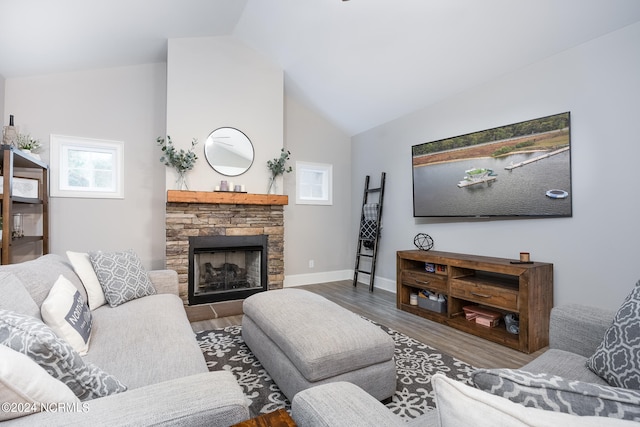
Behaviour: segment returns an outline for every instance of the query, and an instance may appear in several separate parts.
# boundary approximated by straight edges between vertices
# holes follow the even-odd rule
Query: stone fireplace
[[[224,192],[209,192],[169,190],[167,194],[166,215],[166,267],[178,272],[180,295],[185,304],[201,304],[189,300],[189,265],[190,239],[197,237],[231,236],[238,237],[263,236],[266,240],[266,284],[260,284],[268,289],[278,289],[283,287],[284,273],[284,205],[288,204],[288,197],[283,195],[270,195]],[[247,269],[236,262],[240,258],[230,258],[227,266],[214,265],[218,260],[206,261],[211,264],[210,274],[216,275],[222,271],[217,269]],[[226,287],[241,286],[237,283]],[[212,290],[218,285],[211,285]]]

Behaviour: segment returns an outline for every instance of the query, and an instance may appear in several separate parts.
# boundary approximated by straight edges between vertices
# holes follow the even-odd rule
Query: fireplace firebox
[[[259,292],[267,290],[267,248],[267,235],[256,235],[254,236],[189,236],[188,300],[190,305],[242,299]]]

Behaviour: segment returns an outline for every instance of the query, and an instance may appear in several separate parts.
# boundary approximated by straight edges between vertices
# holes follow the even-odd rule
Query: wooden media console
[[[433,251],[409,250],[397,252],[397,308],[526,353],[534,352],[549,344],[549,321],[553,300],[553,264],[540,262],[522,263],[509,259]],[[519,317],[519,333],[515,334],[507,331],[503,317],[496,327],[485,326],[466,319],[463,307],[472,305],[505,314],[513,313]],[[415,305],[411,303],[411,294],[423,292],[439,294],[446,298],[446,309],[442,313],[428,309],[428,305]]]

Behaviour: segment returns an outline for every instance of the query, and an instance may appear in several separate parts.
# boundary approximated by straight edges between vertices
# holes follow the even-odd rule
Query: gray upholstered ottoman
[[[396,386],[395,364],[393,360],[394,340],[380,328],[319,295],[299,289],[281,289],[254,294],[243,302],[242,336],[245,342],[289,400],[299,391],[324,383],[342,381],[354,383],[380,401],[393,396]]]

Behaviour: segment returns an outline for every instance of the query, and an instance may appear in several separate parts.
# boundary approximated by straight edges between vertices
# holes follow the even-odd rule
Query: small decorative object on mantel
[[[186,152],[184,149],[176,150],[171,140],[171,137],[167,135],[166,140],[158,136],[157,141],[164,155],[159,160],[166,165],[174,168],[178,174],[178,178],[176,181],[178,190],[188,190],[185,173],[193,168],[198,158],[194,151],[194,147],[198,144],[197,138],[193,138],[190,149]]]
[[[418,233],[414,238],[414,244],[418,249],[422,250],[427,251],[433,248],[434,244],[434,242],[432,238],[428,234],[422,233]]]
[[[267,165],[271,173],[267,194],[277,194],[277,187],[276,180],[277,176],[292,172],[292,166],[286,167],[286,161],[289,160],[290,151],[286,151],[283,147],[279,158],[275,158],[272,160],[267,161]]]
[[[5,126],[4,128],[3,141],[3,145],[15,146],[17,142],[18,136],[18,128],[14,126],[14,116],[10,114],[10,119],[9,126]]]
[[[246,193],[246,189],[244,184],[235,184],[232,182],[226,180],[222,180],[220,184],[215,186],[214,189],[215,192],[231,192]]]

